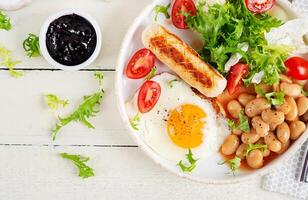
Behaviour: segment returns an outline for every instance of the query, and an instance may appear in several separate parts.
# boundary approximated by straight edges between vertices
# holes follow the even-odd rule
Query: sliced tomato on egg
[[[275,3],[275,0],[245,0],[245,2],[247,9],[251,11],[251,12],[258,13],[262,13],[272,8]]]
[[[149,81],[144,82],[139,91],[138,98],[138,108],[141,113],[145,113],[148,112],[153,109],[153,108],[156,104],[160,96],[161,92],[161,88],[159,84],[159,83],[156,82],[151,80],[147,80]]]
[[[227,79],[227,89],[229,94],[232,95],[238,90],[243,83],[242,79],[247,75],[248,71],[248,66],[247,64],[239,63],[235,64],[237,65],[232,66],[229,72]]]
[[[149,50],[145,48],[138,50],[131,58],[126,68],[126,76],[129,78],[133,79],[137,79],[145,77],[146,75],[150,73],[151,69],[154,67],[155,61],[155,55]]]
[[[172,8],[172,21],[175,27],[179,28],[180,29],[187,29],[187,25],[185,21],[186,19],[186,17],[181,13],[183,12],[188,13],[193,16],[196,15],[196,8],[195,4],[193,0],[175,0],[175,1]]]
[[[295,79],[300,80],[307,80],[308,78],[308,61],[300,57],[291,57],[285,61],[285,65],[287,68],[287,75]]]

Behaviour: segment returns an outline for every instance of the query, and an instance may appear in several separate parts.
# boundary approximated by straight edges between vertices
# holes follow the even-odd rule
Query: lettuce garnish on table
[[[41,55],[40,53],[39,38],[39,37],[34,34],[30,33],[29,33],[27,38],[24,40],[23,45],[24,50],[25,50],[28,57],[37,57]]]
[[[79,155],[64,153],[60,153],[60,155],[61,157],[69,160],[73,162],[73,163],[77,168],[79,172],[78,176],[79,175],[82,178],[88,178],[94,176],[94,170],[90,167],[85,164],[90,158]]]
[[[0,11],[0,29],[3,29],[7,31],[11,29],[11,25],[10,18],[2,11]]]
[[[8,49],[2,45],[0,45],[0,66],[3,66],[8,67],[9,71],[9,73],[12,77],[17,78],[23,75],[23,73],[22,72],[18,72],[14,70],[14,67],[18,64],[22,62],[18,60],[14,60],[11,54],[13,53]]]
[[[264,74],[261,81],[267,84],[273,84],[279,81],[279,73],[284,72],[285,67],[283,62],[292,49],[292,48],[284,46],[274,46],[268,45],[267,41],[264,36],[264,33],[269,31],[273,28],[281,26],[283,22],[274,17],[270,16],[265,13],[258,14],[254,14],[249,11],[242,0],[227,0],[226,4],[215,4],[209,7],[207,11],[205,9],[205,1],[202,1],[197,4],[197,13],[194,17],[184,13],[186,17],[186,22],[189,28],[201,34],[204,42],[204,45],[201,51],[199,52],[201,56],[221,73],[226,76],[225,64],[229,59],[232,54],[237,53],[241,54],[243,62],[249,64],[250,72],[245,80],[245,84],[250,84],[254,75],[262,71]],[[243,51],[239,44],[244,44],[248,44],[249,48],[247,52]]]

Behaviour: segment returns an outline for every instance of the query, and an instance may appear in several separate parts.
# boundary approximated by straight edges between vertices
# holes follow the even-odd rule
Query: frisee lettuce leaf
[[[5,29],[3,30],[9,31],[11,29],[11,25],[10,18],[2,11],[0,11],[0,29]]]
[[[53,110],[58,110],[59,106],[62,106],[62,108],[66,107],[69,103],[69,101],[64,99],[63,100],[58,97],[57,95],[53,94],[48,94],[44,95],[44,97],[45,101],[47,105],[47,106]]]
[[[146,80],[150,80],[153,76],[154,77],[157,70],[157,68],[155,65],[151,70],[149,74],[146,76]]]
[[[99,111],[99,106],[104,95],[104,91],[102,90],[100,91],[95,93],[89,96],[85,96],[82,103],[79,106],[73,113],[62,119],[59,115],[58,118],[59,122],[57,123],[55,128],[52,131],[52,138],[54,141],[61,128],[74,121],[76,122],[77,121],[81,122],[89,128],[92,129],[96,128],[87,120],[91,117],[94,117]]]
[[[215,4],[209,7],[207,11],[204,9],[205,1],[200,1],[197,5],[197,13],[195,16],[191,16],[187,13],[183,13],[186,17],[186,22],[189,28],[201,34],[204,41],[204,48],[199,52],[203,59],[208,62],[224,75],[227,73],[224,67],[225,64],[232,54],[237,53],[241,54],[243,58],[241,62],[246,62],[249,66],[250,70],[248,75],[244,82],[246,85],[250,84],[254,75],[262,70],[266,72],[261,81],[267,84],[273,84],[279,81],[279,74],[285,70],[284,61],[286,57],[290,52],[291,48],[286,46],[270,46],[265,38],[264,33],[270,31],[272,28],[281,26],[284,23],[276,18],[264,13],[258,14],[254,14],[247,10],[244,0],[227,0],[226,4]],[[247,52],[242,51],[238,44],[242,43],[247,43],[249,47]]]
[[[139,127],[138,127],[140,120],[140,113],[138,112],[131,120],[130,118],[130,123],[132,128],[137,131],[139,130]]]
[[[248,145],[244,152],[244,154],[245,158],[248,154],[249,155],[250,152],[257,149],[261,150],[262,152],[266,150],[267,148],[268,150],[268,148],[267,144],[261,144],[255,143],[257,144],[248,144]]]
[[[191,149],[189,149],[188,154],[186,154],[187,161],[189,162],[189,166],[188,164],[184,164],[182,160],[178,162],[180,163],[176,164],[180,167],[183,172],[191,172],[195,169],[196,165],[196,163],[198,160],[199,159],[194,159],[193,156]]]
[[[28,57],[37,57],[41,55],[40,53],[39,38],[39,37],[34,34],[30,33],[29,33],[27,38],[24,40],[23,45],[24,50],[25,50]]]
[[[249,132],[250,131],[250,127],[249,123],[248,118],[246,115],[245,117],[244,110],[241,110],[240,114],[239,115],[239,119],[237,125],[236,122],[233,120],[228,120],[228,126],[233,130],[240,130],[245,132]]]
[[[11,54],[13,53],[3,45],[0,45],[0,66],[5,66],[9,68],[9,73],[12,77],[17,78],[23,75],[23,73],[21,72],[17,72],[14,68],[17,64],[21,63],[21,61],[13,59]]]
[[[255,92],[261,96],[265,97],[270,104],[275,106],[278,105],[282,105],[285,101],[285,93],[283,91],[275,92],[266,93],[257,85],[255,85]]]
[[[239,169],[239,168],[241,164],[241,159],[238,157],[236,156],[232,159],[226,160],[221,163],[222,164],[226,164],[228,165],[230,169],[234,176],[235,171],[238,169]]]
[[[90,167],[85,164],[91,158],[87,157],[86,157],[76,154],[60,153],[60,155],[61,157],[69,160],[73,162],[73,163],[77,168],[79,172],[78,176],[79,175],[82,178],[88,178],[94,176],[94,170]]]
[[[94,74],[95,79],[99,82],[99,85],[102,85],[102,82],[104,78],[104,73],[99,71],[96,71]]]
[[[166,5],[156,5],[154,9],[155,11],[155,15],[154,20],[157,21],[158,16],[160,13],[164,14],[164,15],[168,20],[170,17],[170,16],[168,12],[169,6],[170,8],[170,3]]]

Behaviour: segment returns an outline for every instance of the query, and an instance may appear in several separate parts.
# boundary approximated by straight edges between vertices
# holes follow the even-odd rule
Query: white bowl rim
[[[46,19],[41,27],[39,35],[39,39],[40,49],[41,53],[48,63],[52,65],[53,67],[64,70],[69,71],[75,70],[79,70],[88,66],[92,64],[98,56],[100,52],[102,44],[102,35],[100,27],[96,20],[90,15],[87,13],[81,10],[77,9],[66,9],[57,12],[51,15]],[[94,28],[94,29],[96,33],[97,41],[95,49],[91,56],[85,61],[82,63],[77,65],[71,66],[64,65],[59,63],[52,58],[49,53],[47,49],[46,40],[46,34],[48,29],[51,22],[58,18],[62,16],[68,15],[70,14],[76,14],[84,18],[90,22]]]
[[[231,179],[232,178],[225,180],[221,179],[201,178],[196,177],[186,173],[182,173],[178,172],[164,164],[158,160],[158,155],[138,137],[136,137],[135,133],[130,124],[128,117],[127,117],[125,105],[121,102],[124,98],[121,92],[122,90],[122,82],[123,71],[118,69],[123,60],[124,48],[126,46],[130,43],[130,37],[134,34],[135,30],[143,19],[141,18],[152,10],[156,4],[154,0],[153,2],[144,9],[133,22],[129,28],[122,42],[122,43],[118,58],[115,82],[115,92],[118,110],[127,130],[131,136],[131,138],[135,141],[145,154],[153,160],[157,164],[168,171],[178,176],[202,183],[209,184],[231,184],[249,180],[253,178],[259,177],[267,174],[274,170],[278,165],[282,163],[287,161],[300,147],[304,143],[308,137],[308,130],[299,138],[293,144],[290,148],[276,159],[271,162],[271,165],[266,166],[260,169],[253,171],[249,174],[245,175],[239,177],[235,176]],[[284,8],[287,8],[297,18],[301,18],[302,15],[295,12],[291,6],[291,3],[287,0],[277,0],[277,3]]]

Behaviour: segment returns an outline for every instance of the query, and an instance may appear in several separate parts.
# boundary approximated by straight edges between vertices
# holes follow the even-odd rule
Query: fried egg
[[[152,78],[152,80],[160,84],[161,88],[161,94],[157,103],[151,111],[146,113],[140,113],[138,127],[138,132],[142,137],[145,143],[150,147],[158,154],[167,159],[173,161],[177,161],[185,159],[185,155],[190,148],[197,159],[200,159],[208,157],[219,152],[219,149],[225,137],[230,133],[225,119],[217,115],[210,101],[204,100],[194,93],[186,83],[178,77],[168,73],[163,73]],[[137,100],[138,90],[133,98],[126,103],[127,112],[131,120],[138,112]]]

